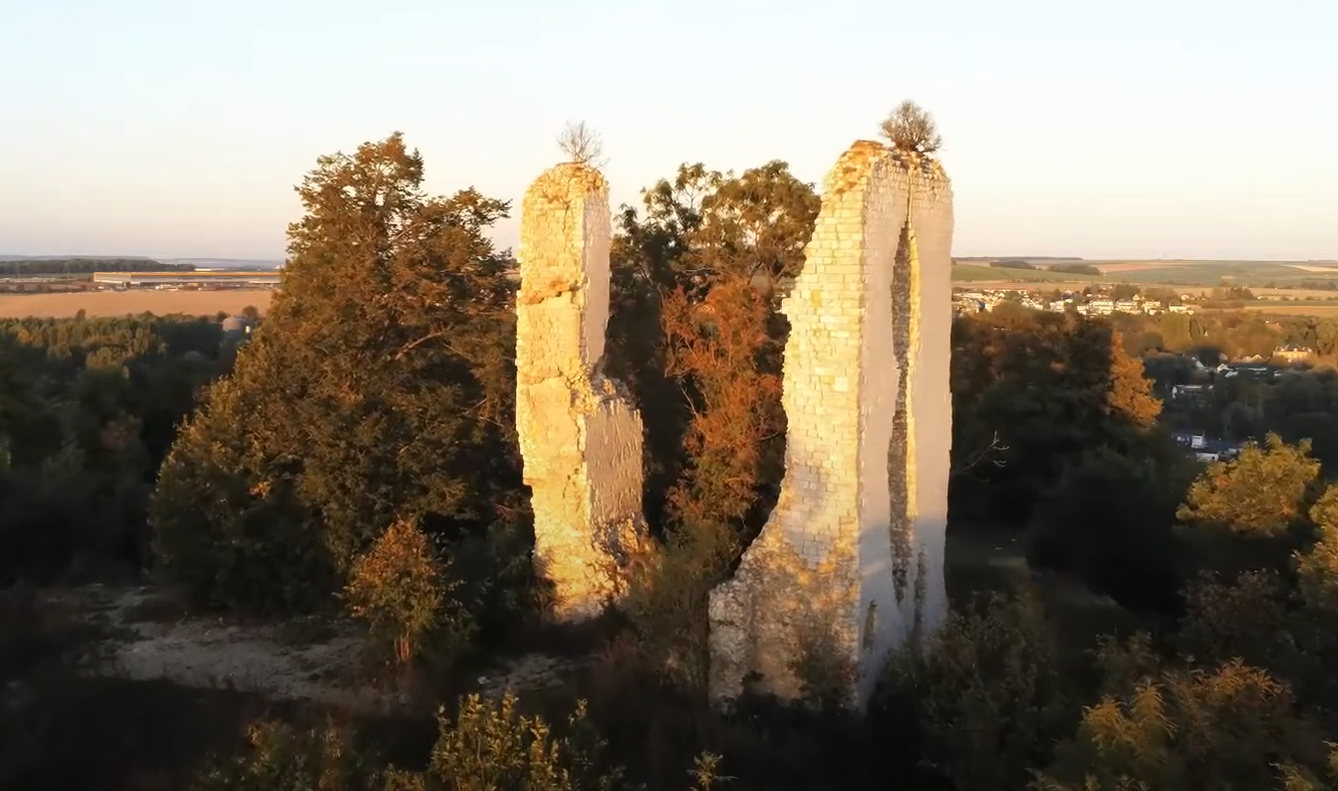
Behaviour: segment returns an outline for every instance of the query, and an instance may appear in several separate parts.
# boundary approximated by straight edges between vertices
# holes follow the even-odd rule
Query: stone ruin
[[[859,140],[841,156],[825,180],[821,209],[801,273],[781,306],[792,327],[785,351],[782,398],[788,421],[786,469],[778,504],[732,576],[710,595],[711,697],[722,702],[750,688],[792,699],[822,680],[839,680],[839,693],[857,707],[868,701],[890,652],[941,623],[947,609],[943,570],[951,432],[950,361],[952,199],[949,181],[935,161]],[[599,374],[609,294],[609,213],[605,181],[591,168],[568,163],[548,171],[527,191],[523,210],[517,363],[519,371],[517,417],[527,482],[533,489],[537,560],[557,587],[559,618],[587,617],[617,594],[620,568],[646,534],[641,509],[641,420],[619,389]]]
[[[642,420],[622,388],[601,373],[609,313],[611,220],[606,181],[597,170],[575,162],[551,167],[528,188],[523,201],[518,260],[521,280],[517,300],[517,429],[524,465],[524,483],[532,488],[536,565],[554,585],[554,616],[563,622],[594,618],[620,592],[627,563],[640,551],[647,534],[643,513]]]
[[[918,633],[935,628],[947,612],[943,570],[951,432],[950,360],[952,203],[949,181],[935,162],[859,140],[843,154],[825,179],[821,208],[802,271],[781,308],[792,328],[785,349],[782,398],[788,421],[785,472],[778,503],[756,541],[747,549],[733,578],[717,587],[710,596],[711,695],[718,700],[737,696],[751,679],[762,691],[793,699],[821,679],[844,678],[853,704],[866,702],[891,651]]]

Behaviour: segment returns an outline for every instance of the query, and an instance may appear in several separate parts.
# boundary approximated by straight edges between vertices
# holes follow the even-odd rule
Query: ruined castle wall
[[[951,250],[954,222],[951,184],[938,167],[930,168],[915,175],[911,222],[918,261],[916,290],[918,338],[914,360],[917,375],[912,379],[913,395],[911,402],[916,430],[915,456],[916,490],[913,530],[918,566],[926,572],[917,576],[914,587],[918,601],[915,613],[923,630],[935,630],[947,615],[948,605],[942,568],[944,564],[952,426],[952,402],[950,388],[951,329],[953,318],[951,304]]]
[[[600,373],[609,310],[609,253],[611,225],[606,183],[594,169],[569,162],[546,171],[530,186],[523,201],[519,255],[521,282],[517,298],[517,430],[524,463],[524,482],[531,487],[535,527],[535,559],[540,571],[554,583],[555,616],[562,621],[594,617],[621,589],[620,573],[628,556],[645,537],[642,510],[642,421],[621,389]]]
[[[896,355],[898,331],[895,290],[904,285],[896,276],[895,266],[902,233],[908,217],[908,175],[887,155],[871,167],[863,228],[863,264],[861,272],[864,306],[862,320],[860,365],[859,514],[860,647],[856,683],[858,701],[867,700],[877,682],[883,660],[904,634],[905,619],[898,605],[898,585],[893,573],[893,530],[904,508],[905,489],[895,477],[901,472],[900,455],[889,454],[894,438],[899,441],[896,409],[900,399],[904,361]]]
[[[717,700],[738,696],[751,676],[760,691],[798,697],[809,681],[842,679],[852,703],[867,702],[889,653],[916,629],[937,624],[920,610],[919,601],[942,601],[942,554],[950,424],[947,370],[951,299],[947,256],[951,238],[950,195],[938,169],[895,154],[876,142],[858,141],[841,157],[826,179],[821,209],[803,269],[782,308],[792,327],[785,351],[783,404],[788,417],[786,471],[778,504],[759,537],[745,553],[735,577],[714,589],[710,600],[712,694]],[[918,250],[915,219],[919,215],[928,225],[923,253]]]

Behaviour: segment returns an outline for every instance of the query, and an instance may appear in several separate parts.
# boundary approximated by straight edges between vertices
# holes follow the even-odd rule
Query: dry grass
[[[90,317],[120,316],[149,312],[159,315],[179,313],[206,316],[222,311],[236,313],[248,306],[255,306],[262,313],[267,311],[273,292],[269,290],[228,290],[194,291],[105,291],[39,294],[0,294],[0,318],[48,317],[62,318],[75,316],[81,308]]]

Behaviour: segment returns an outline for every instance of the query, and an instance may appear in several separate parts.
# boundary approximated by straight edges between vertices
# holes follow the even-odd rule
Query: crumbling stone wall
[[[802,272],[781,307],[792,327],[785,351],[783,403],[788,419],[786,470],[778,504],[758,538],[746,551],[733,578],[717,587],[710,596],[711,694],[718,700],[737,696],[748,682],[786,698],[835,690],[853,704],[866,703],[890,652],[917,631],[937,627],[946,610],[942,563],[946,517],[951,408],[948,373],[951,320],[950,251],[953,221],[950,184],[936,163],[868,141],[856,141],[826,177],[821,209]]]
[[[593,617],[620,594],[627,565],[642,549],[647,536],[642,509],[642,420],[623,390],[601,372],[609,310],[611,223],[606,181],[595,168],[568,162],[545,171],[529,188],[523,199],[519,254],[520,285],[517,300],[517,427],[524,466],[524,482],[531,487],[535,527],[535,560],[539,569],[554,585],[554,616],[569,622]]]

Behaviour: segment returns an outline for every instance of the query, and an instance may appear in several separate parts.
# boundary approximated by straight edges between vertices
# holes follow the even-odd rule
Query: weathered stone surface
[[[536,539],[535,564],[555,585],[554,615],[560,620],[579,620],[595,616],[620,593],[626,564],[643,548],[647,533],[642,510],[642,420],[620,387],[601,373],[609,309],[611,224],[606,182],[596,169],[569,162],[546,171],[530,186],[523,200],[519,254],[520,287],[517,299],[517,427],[524,464],[524,482],[531,487]]]
[[[936,163],[895,152],[874,141],[856,141],[827,176],[820,213],[803,270],[782,307],[792,327],[785,351],[783,402],[788,420],[786,471],[778,504],[760,535],[744,555],[735,576],[711,592],[711,694],[718,700],[737,696],[751,677],[763,691],[796,698],[815,683],[836,684],[854,705],[866,703],[889,653],[918,630],[936,628],[946,611],[942,564],[946,515],[951,406],[948,375],[951,317],[950,252],[953,220],[950,184]]]

